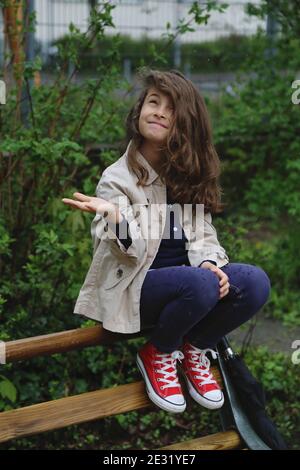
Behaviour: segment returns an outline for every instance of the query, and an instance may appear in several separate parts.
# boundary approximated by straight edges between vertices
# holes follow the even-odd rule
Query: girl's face
[[[170,97],[155,88],[150,88],[147,93],[140,113],[139,122],[139,130],[141,135],[147,140],[155,144],[163,144],[167,137],[172,121],[174,111],[172,102]]]

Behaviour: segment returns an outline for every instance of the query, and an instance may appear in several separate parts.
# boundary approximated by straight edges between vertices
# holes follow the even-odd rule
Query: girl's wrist
[[[118,224],[122,221],[123,217],[119,210],[115,205],[113,208],[108,211],[105,212],[104,215],[105,216],[107,221],[113,223],[118,223]]]
[[[211,265],[216,266],[216,263],[210,260],[207,260],[203,261],[200,265],[200,267],[202,267],[208,264],[208,266]]]

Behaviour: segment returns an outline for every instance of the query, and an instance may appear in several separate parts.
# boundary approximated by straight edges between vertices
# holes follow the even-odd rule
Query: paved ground
[[[272,351],[277,352],[283,352],[291,355],[295,349],[292,349],[292,343],[296,340],[300,340],[300,327],[292,328],[283,326],[281,322],[276,320],[263,318],[258,317],[255,329],[254,328],[251,345],[259,345],[263,346],[266,345]],[[251,320],[228,335],[228,338],[234,340],[240,347],[251,325]]]

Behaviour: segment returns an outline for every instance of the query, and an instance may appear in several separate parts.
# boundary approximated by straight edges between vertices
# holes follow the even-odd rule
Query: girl
[[[176,413],[185,411],[186,403],[178,377],[177,360],[189,392],[196,402],[209,409],[221,408],[224,401],[223,394],[211,371],[210,360],[216,358],[215,346],[222,337],[251,318],[267,301],[271,289],[268,275],[258,266],[230,262],[224,248],[220,246],[210,213],[220,212],[223,206],[220,201],[221,190],[219,184],[220,162],[212,141],[212,135],[208,113],[203,99],[194,85],[179,72],[173,70],[166,72],[151,70],[141,76],[143,88],[127,119],[127,150],[121,158],[105,169],[96,189],[97,197],[90,197],[80,193],[74,193],[75,199],[63,199],[64,203],[84,211],[97,212],[91,226],[94,249],[93,259],[75,306],[74,312],[102,322],[104,328],[121,333],[132,333],[150,328],[150,338],[137,354],[137,365],[146,383],[146,389],[150,399],[162,409]],[[186,207],[191,205],[193,210],[187,215]]]

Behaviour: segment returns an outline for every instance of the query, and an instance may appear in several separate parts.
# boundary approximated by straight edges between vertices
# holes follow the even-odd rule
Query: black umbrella
[[[226,337],[224,337],[217,345],[219,363],[223,378],[229,406],[236,426],[240,434],[250,449],[273,450],[286,450],[287,446],[275,425],[266,414],[265,407],[266,402],[263,387],[254,377],[240,356],[233,351]]]

